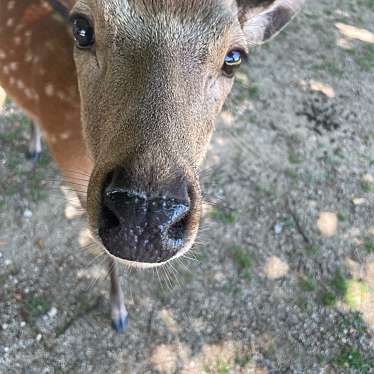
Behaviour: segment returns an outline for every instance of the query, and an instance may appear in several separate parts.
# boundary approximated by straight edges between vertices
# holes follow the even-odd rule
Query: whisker
[[[99,276],[95,277],[94,275],[93,279],[88,286],[86,290],[87,291],[91,291],[96,285],[100,279],[100,277]],[[102,258],[94,265],[97,266],[102,266],[106,258],[104,258],[106,257]]]
[[[190,257],[185,254],[184,254],[180,257],[186,258],[186,259],[200,263],[201,261],[199,259],[192,257]],[[192,255],[191,249],[190,252]]]
[[[179,281],[178,277],[178,273],[177,269],[173,266],[171,262],[168,262],[168,264],[170,268],[171,272],[174,276],[176,282],[181,289],[181,283]]]
[[[166,270],[165,264],[164,266],[161,267],[161,268],[164,272],[167,282],[166,283],[168,287],[169,291],[171,291],[173,287],[172,283]]]
[[[160,275],[158,271],[158,267],[155,268],[158,279],[161,286],[163,290],[165,290],[164,287],[164,286],[160,277]]]
[[[182,262],[182,257],[179,257],[176,259],[179,264],[188,272],[192,274],[193,274],[193,273],[190,268],[189,269],[183,261]]]

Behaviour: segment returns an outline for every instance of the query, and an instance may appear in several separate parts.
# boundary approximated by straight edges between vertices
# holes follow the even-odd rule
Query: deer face
[[[79,0],[71,13],[76,42],[75,55],[81,99],[83,128],[88,148],[94,163],[94,168],[88,188],[87,208],[91,230],[111,255],[132,265],[155,266],[181,255],[191,247],[197,232],[200,218],[201,200],[198,177],[199,167],[205,155],[217,116],[232,86],[235,71],[248,52],[248,46],[261,43],[270,38],[288,23],[302,4],[302,0],[255,1],[214,0]]]

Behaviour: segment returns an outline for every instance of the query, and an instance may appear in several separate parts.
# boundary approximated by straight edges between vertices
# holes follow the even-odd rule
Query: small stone
[[[274,230],[276,235],[280,235],[282,231],[283,227],[282,224],[279,223],[275,225]]]
[[[364,205],[366,203],[366,199],[364,198],[353,198],[352,200],[353,204],[357,206],[362,205]]]
[[[53,318],[57,315],[58,311],[55,307],[52,307],[48,312],[48,314],[47,312],[49,318]]]
[[[7,259],[7,260],[4,261],[4,265],[7,266],[11,265],[12,263],[12,261]]]
[[[3,330],[6,330],[8,328],[8,324],[5,323],[1,326]]]
[[[4,351],[6,354],[9,350],[9,348],[8,347],[4,347]]]
[[[38,342],[42,339],[42,335],[40,334],[38,334],[36,338],[37,343]]]
[[[23,320],[20,324],[20,325],[22,328],[26,326],[26,322],[24,321]]]
[[[30,209],[26,209],[24,212],[23,217],[24,215],[24,218],[28,219],[32,217],[33,215],[32,211]]]

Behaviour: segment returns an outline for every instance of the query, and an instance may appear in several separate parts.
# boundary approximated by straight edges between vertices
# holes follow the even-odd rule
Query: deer
[[[76,191],[87,214],[89,230],[100,250],[107,255],[111,284],[111,311],[112,325],[117,332],[123,332],[128,326],[128,316],[119,279],[118,262],[131,267],[148,268],[160,266],[186,254],[195,241],[201,217],[202,202],[199,175],[215,125],[216,120],[233,85],[236,71],[254,47],[268,42],[284,29],[303,7],[304,0],[25,0],[0,0],[0,84],[17,105],[22,108],[35,124],[34,152],[40,152],[40,131],[62,174]]]

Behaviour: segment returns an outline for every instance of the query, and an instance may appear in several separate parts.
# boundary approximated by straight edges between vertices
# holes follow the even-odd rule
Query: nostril
[[[189,205],[179,204],[173,208],[174,212],[172,221],[167,230],[167,239],[172,242],[174,246],[178,244],[183,244],[184,239],[186,234],[186,229],[188,225],[189,216],[189,212],[190,208]]]
[[[102,221],[101,225],[103,230],[110,230],[120,226],[120,222],[116,215],[115,214],[109,207],[105,206],[102,209],[101,219]]]
[[[169,227],[167,234],[169,239],[177,241],[183,240],[185,236],[185,234],[188,218],[188,214],[186,214],[180,219]]]

